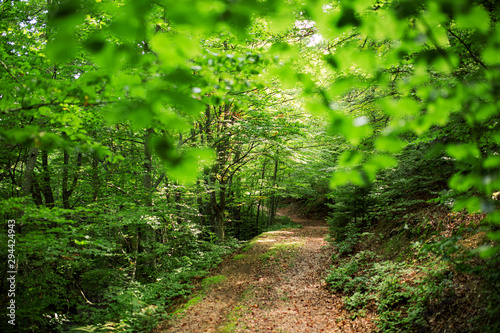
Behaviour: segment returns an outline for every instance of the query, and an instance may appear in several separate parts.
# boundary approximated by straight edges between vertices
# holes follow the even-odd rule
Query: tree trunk
[[[45,206],[49,208],[53,208],[54,206],[54,201],[55,203],[53,192],[51,186],[51,175],[48,163],[48,152],[44,149],[42,152],[42,162],[43,174],[42,181],[43,179],[42,186],[42,191],[45,201]]]
[[[32,196],[37,206],[41,206],[43,205],[42,190],[39,185],[36,179],[36,178],[33,179],[32,188]]]
[[[177,223],[182,223],[182,219],[181,215],[182,211],[182,194],[179,188],[179,184],[180,183],[176,182],[176,189],[174,197],[175,209],[177,216]]]
[[[37,147],[31,147],[28,153],[25,164],[25,170],[23,175],[23,179],[21,189],[21,196],[27,196],[31,194],[33,185],[34,175],[34,170],[36,163],[37,158],[39,151]]]
[[[95,157],[93,157],[92,162],[92,180],[93,190],[92,201],[96,203],[99,197],[100,188],[99,173],[99,160]]]
[[[274,224],[277,207],[276,191],[277,185],[277,178],[279,162],[278,159],[278,154],[276,154],[274,166],[273,181],[273,187],[272,192],[270,196],[270,202],[268,211],[269,221],[269,225],[270,225]]]
[[[82,158],[82,152],[78,153],[72,182],[71,187],[68,185],[69,180],[70,156],[68,152],[64,149],[63,160],[62,183],[62,194],[63,208],[70,209],[71,207],[69,203],[69,199],[73,193],[73,192],[77,185],[78,181],[78,174],[77,169],[81,166]]]
[[[144,138],[144,168],[143,185],[145,193],[144,200],[145,206],[149,207],[152,206],[152,173],[153,169],[151,149],[150,151],[149,146],[149,142],[154,131],[151,127],[150,129],[148,129]]]
[[[267,159],[264,159],[263,164],[261,178],[261,184],[260,188],[259,197],[257,208],[257,215],[256,220],[257,228],[259,228],[259,222],[260,212],[262,204],[262,194],[264,182]]]
[[[219,201],[217,201],[217,194],[215,190],[212,191],[210,195],[211,213],[213,219],[214,227],[216,235],[220,241],[225,241],[225,223],[224,214],[226,207],[226,184],[222,183],[220,187],[219,194]]]

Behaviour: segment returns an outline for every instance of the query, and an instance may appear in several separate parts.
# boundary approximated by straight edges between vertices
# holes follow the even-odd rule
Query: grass
[[[233,260],[240,260],[244,259],[248,257],[248,255],[244,254],[239,254],[235,255],[232,259]]]
[[[214,276],[208,277],[202,280],[201,285],[203,290],[205,290],[211,285],[219,283],[227,279],[227,276],[223,275],[216,275],[218,276]]]
[[[269,262],[272,258],[277,265],[283,260],[289,261],[294,258],[297,254],[299,247],[305,243],[303,242],[294,242],[290,243],[281,243],[273,245],[268,252],[264,253],[259,256],[264,264]],[[292,263],[288,263],[288,267],[292,267],[295,265]]]
[[[192,297],[184,304],[177,308],[172,314],[174,316],[182,316],[186,311],[186,310],[202,301],[205,295],[206,290],[211,286],[220,283],[228,278],[224,275],[218,275],[216,276],[208,277],[202,280],[200,284],[201,288],[199,292]]]
[[[187,302],[176,309],[172,314],[172,316],[181,317],[186,311],[188,309],[192,306],[196,305],[197,304],[204,299],[202,294],[197,294],[199,295],[194,296],[187,301]]]
[[[245,306],[236,306],[227,316],[227,320],[225,324],[220,328],[220,332],[225,333],[231,333],[235,331],[238,319],[247,311],[247,307]],[[247,327],[244,328],[247,329]]]
[[[262,236],[260,235],[253,238],[253,239],[249,241],[241,248],[240,252],[246,252],[252,248],[255,243],[257,243],[258,239]]]

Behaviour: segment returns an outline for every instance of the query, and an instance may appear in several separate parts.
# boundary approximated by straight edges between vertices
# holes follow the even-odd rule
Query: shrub
[[[425,313],[428,308],[442,299],[450,296],[452,283],[450,271],[446,265],[433,262],[417,268],[401,262],[386,261],[371,251],[363,251],[351,257],[342,259],[336,267],[332,267],[326,279],[331,291],[343,292],[344,296],[343,300],[346,308],[357,313],[371,306],[378,314],[377,325],[382,332],[410,331],[419,328],[428,328],[428,323]]]

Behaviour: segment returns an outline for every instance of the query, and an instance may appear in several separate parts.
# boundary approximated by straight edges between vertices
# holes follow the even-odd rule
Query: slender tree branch
[[[20,82],[13,74],[7,66],[1,59],[0,62],[8,73],[16,82],[24,87],[26,86]]]
[[[453,36],[458,39],[459,42],[465,47],[472,58],[485,69],[488,70],[488,67],[475,55],[467,44],[457,35],[449,28],[448,27],[448,32]]]
[[[349,36],[343,39],[332,45],[328,45],[327,50],[329,53],[333,47],[334,48],[335,48],[342,43],[348,41],[348,40],[360,35],[359,33],[355,33],[355,34]]]
[[[155,183],[154,185],[153,183],[153,188],[151,189],[156,190],[159,185],[164,178],[165,176],[165,172],[163,172]]]

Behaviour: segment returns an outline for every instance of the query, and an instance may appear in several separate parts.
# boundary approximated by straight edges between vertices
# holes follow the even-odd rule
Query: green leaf
[[[150,41],[151,46],[158,56],[163,66],[169,68],[167,67],[187,66],[188,64],[187,60],[200,54],[199,42],[195,38],[182,34],[176,34],[176,35],[165,33],[158,33],[151,38]]]
[[[448,155],[458,160],[466,160],[471,159],[469,158],[475,159],[479,158],[481,155],[479,150],[476,145],[470,144],[452,144],[447,146],[446,151]]]
[[[300,82],[294,67],[291,64],[287,63],[285,65],[281,65],[271,68],[269,72],[269,79],[271,80],[277,76],[281,82],[281,86],[285,89],[289,89],[296,88],[298,82]]]
[[[77,44],[74,35],[69,31],[61,31],[54,33],[51,37],[47,42],[46,49],[46,54],[49,59],[56,63],[68,62],[73,59],[76,55]]]
[[[487,32],[490,26],[490,17],[487,11],[482,7],[476,5],[466,12],[458,14],[456,19],[456,23],[460,28],[465,29],[476,29],[483,33]]]
[[[168,163],[166,164],[168,176],[186,185],[191,185],[195,182],[203,168],[203,166],[208,166],[214,161],[214,152],[210,149],[189,149],[181,154],[175,163]],[[168,160],[164,160],[165,163]]]
[[[357,151],[353,150],[349,150],[344,152],[339,156],[338,165],[341,167],[350,167],[359,165],[362,161],[364,157],[365,156],[361,153]]]
[[[333,22],[338,29],[338,31],[344,31],[346,27],[347,28],[354,27],[360,25],[361,21],[358,18],[356,13],[353,8],[344,6],[338,13],[333,20]]]
[[[396,137],[392,136],[380,136],[376,138],[375,142],[375,146],[377,150],[382,152],[399,153],[404,148],[406,144],[401,140]]]
[[[398,162],[393,156],[385,154],[377,154],[372,156],[371,156],[363,166],[363,169],[368,177],[369,180],[372,181],[375,179],[377,173],[382,170],[388,168],[396,166]]]
[[[339,170],[333,174],[329,184],[331,188],[335,188],[351,183],[355,185],[366,185],[366,180],[364,176],[357,170]]]
[[[479,122],[483,122],[488,120],[492,117],[497,115],[498,113],[498,107],[493,104],[478,104],[475,108],[474,106],[473,115],[474,119]]]
[[[403,20],[399,20],[394,16],[392,12],[383,10],[380,10],[366,13],[362,19],[362,26],[360,27],[360,31],[367,36],[376,40],[397,40],[403,37],[405,32],[408,28],[407,23]]]
[[[450,187],[455,190],[459,192],[464,192],[474,187],[478,184],[481,184],[481,177],[478,175],[473,173],[469,174],[457,173],[452,176],[448,182]]]
[[[269,53],[277,57],[281,60],[281,59],[286,61],[292,59],[296,59],[299,55],[299,50],[298,48],[293,46],[288,43],[283,42],[279,42],[277,43],[273,43],[273,44],[269,50]]]
[[[330,130],[331,133],[336,133],[341,134],[353,144],[356,145],[360,143],[362,139],[370,135],[373,130],[369,123],[367,118],[363,116],[353,119],[344,115],[339,112],[332,111],[330,114],[331,121]]]
[[[336,80],[330,87],[326,92],[328,97],[332,100],[336,100],[343,95],[349,92],[357,90],[362,90],[368,87],[370,83],[365,80],[358,77],[347,77],[341,78]]]
[[[495,246],[489,245],[483,245],[478,248],[477,251],[479,254],[481,258],[485,259],[490,258],[500,252],[500,247],[499,245]]]
[[[75,31],[78,30],[77,26],[83,22],[83,16],[80,11],[81,5],[81,0],[75,0],[73,1],[53,1],[49,2],[47,16],[47,25],[51,32],[47,39],[46,52],[48,58],[57,63],[69,61],[76,56],[77,47]]]
[[[488,168],[495,168],[499,166],[500,166],[500,156],[490,156],[483,160],[483,167],[487,169]]]
[[[179,153],[169,138],[163,136],[161,137],[156,137],[151,140],[151,145],[164,164],[165,165],[170,168],[175,167],[180,164],[182,159]]]
[[[374,52],[370,50],[369,51],[361,50],[360,51],[358,47],[353,46],[349,47],[345,47],[339,50],[334,57],[330,57],[330,63],[337,66],[337,68],[341,71],[350,71],[353,67],[364,70],[370,73],[376,69],[378,65],[378,60]]]
[[[133,128],[140,129],[150,127],[152,123],[153,117],[150,106],[146,102],[142,101],[138,101],[134,102],[127,102],[117,103],[112,110],[108,113],[107,117],[108,121],[112,123],[117,123],[125,121],[123,120],[129,121]]]
[[[453,208],[454,211],[461,211],[465,209],[470,213],[476,213],[481,211],[481,202],[480,198],[476,197],[475,197],[470,198],[457,200]]]
[[[153,104],[154,115],[154,119],[160,123],[162,128],[177,130],[187,130],[191,127],[187,122],[171,109],[167,108],[160,102],[156,102],[158,103]]]
[[[499,241],[500,239],[500,230],[496,230],[498,231],[490,232],[487,234],[490,239],[495,241]]]
[[[192,30],[201,34],[211,33],[217,26],[217,22],[228,20],[233,17],[229,11],[228,5],[225,2],[216,0],[200,0],[196,1],[190,0],[181,1],[171,0],[165,0],[161,2],[169,9],[167,13],[169,21],[173,23],[183,31]],[[245,24],[240,22],[239,24]]]

